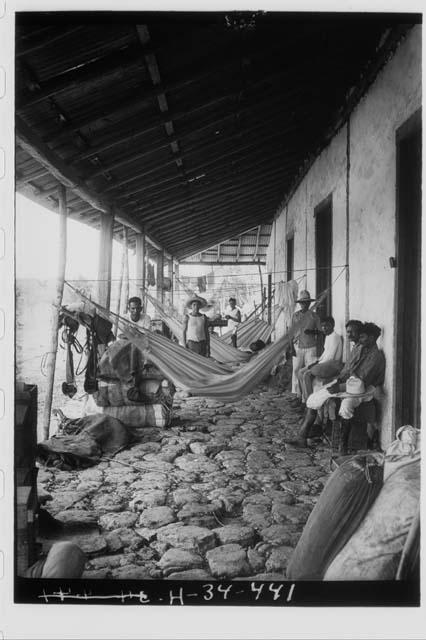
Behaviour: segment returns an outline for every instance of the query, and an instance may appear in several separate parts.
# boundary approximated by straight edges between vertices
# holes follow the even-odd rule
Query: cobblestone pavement
[[[228,404],[200,398],[186,398],[177,392],[173,425],[167,429],[147,428],[140,443],[91,468],[72,472],[43,468],[39,470],[39,489],[53,498],[45,503],[47,511],[65,525],[58,538],[76,541],[89,557],[83,577],[105,579],[244,579],[281,580],[285,578],[286,566],[311,511],[329,475],[329,452],[325,445],[312,449],[296,449],[282,440],[296,435],[301,413],[289,406],[290,393],[276,391],[263,387],[238,402]],[[42,540],[45,551],[54,542],[53,534]]]

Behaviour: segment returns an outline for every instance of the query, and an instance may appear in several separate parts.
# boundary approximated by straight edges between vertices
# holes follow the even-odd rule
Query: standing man
[[[128,304],[128,312],[125,317],[131,322],[135,324],[142,329],[151,330],[151,320],[150,316],[143,312],[142,303],[141,298],[135,296],[129,299]]]
[[[237,348],[237,330],[238,326],[241,322],[241,313],[240,309],[236,305],[236,299],[233,297],[229,297],[229,305],[226,310],[226,314],[224,318],[228,320],[228,329],[232,330],[231,341],[233,347]]]
[[[324,349],[319,359],[313,363],[299,370],[298,378],[302,396],[302,404],[306,404],[307,397],[313,392],[313,382],[315,377],[326,381],[330,380],[339,374],[342,368],[342,354],[343,350],[342,337],[334,331],[335,321],[333,317],[329,316],[321,319],[321,331],[325,336]],[[318,330],[312,330],[316,336]]]
[[[200,313],[200,308],[206,306],[206,301],[200,297],[195,295],[187,301],[186,306],[191,309],[190,313],[185,316],[183,326],[183,346],[193,352],[206,357],[210,357],[210,336],[208,328],[208,319],[205,315]]]
[[[299,298],[296,302],[300,305],[300,310],[296,311],[293,315],[291,328],[297,327],[293,339],[294,348],[292,382],[292,392],[298,396],[292,403],[299,404],[302,400],[302,393],[299,385],[298,374],[300,369],[316,362],[317,358],[317,334],[321,329],[321,322],[319,316],[313,311],[309,309],[311,303],[316,300],[311,299],[309,291],[302,290]]]

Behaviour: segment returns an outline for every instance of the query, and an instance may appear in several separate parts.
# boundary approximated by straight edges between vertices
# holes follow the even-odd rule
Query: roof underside
[[[17,189],[51,208],[57,208],[57,184],[63,175],[67,176],[69,216],[99,227],[102,208],[116,213],[115,233],[121,233],[123,221],[130,224],[130,244],[136,230],[143,230],[180,261],[259,225],[268,225],[310,161],[330,139],[381,64],[409,26],[407,16],[376,15],[244,13],[85,13],[17,13],[16,40],[16,175]]]

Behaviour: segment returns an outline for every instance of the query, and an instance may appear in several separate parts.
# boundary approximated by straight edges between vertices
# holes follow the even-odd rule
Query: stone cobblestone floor
[[[89,469],[71,472],[44,468],[39,469],[39,492],[52,496],[45,505],[50,514],[64,524],[62,531],[41,540],[46,551],[57,538],[76,541],[88,556],[84,577],[104,579],[189,579],[193,580],[242,579],[281,580],[285,578],[286,565],[301,534],[304,525],[330,473],[330,452],[324,444],[312,449],[300,449],[284,443],[284,439],[296,436],[301,413],[288,405],[291,393],[272,390],[264,386],[237,402],[228,404],[176,393],[173,425],[168,429],[146,428],[142,441]]]

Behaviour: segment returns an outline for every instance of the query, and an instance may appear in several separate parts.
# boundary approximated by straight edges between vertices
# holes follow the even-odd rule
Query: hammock
[[[251,353],[241,351],[230,345],[225,344],[218,336],[210,335],[210,350],[212,358],[221,363],[232,363],[245,362],[250,359]],[[146,292],[145,294],[147,298],[155,308],[161,318],[169,328],[174,335],[179,339],[179,343],[182,344],[183,325],[179,317],[178,312],[174,310],[176,317],[171,317],[166,311],[164,307],[161,303]]]
[[[263,320],[257,318],[253,318],[243,322],[237,330],[237,335],[238,345],[242,348],[248,348],[253,341],[262,340],[266,343],[272,333],[273,327]],[[231,341],[232,331],[229,331],[222,335],[221,339],[226,344]]]
[[[232,373],[223,365],[219,365],[212,360],[195,354],[161,335],[147,331],[140,330],[127,320],[107,310],[97,303],[91,301],[73,287],[67,283],[71,289],[95,306],[101,316],[114,320],[118,318],[120,328],[129,340],[142,351],[145,357],[150,361],[168,378],[178,387],[185,389],[193,396],[210,397],[225,402],[233,402],[237,401],[254,389],[271,370],[273,366],[279,363],[283,356],[300,324],[296,323],[285,335],[253,357],[247,365]],[[327,294],[327,289],[317,300],[313,307],[317,306]]]

